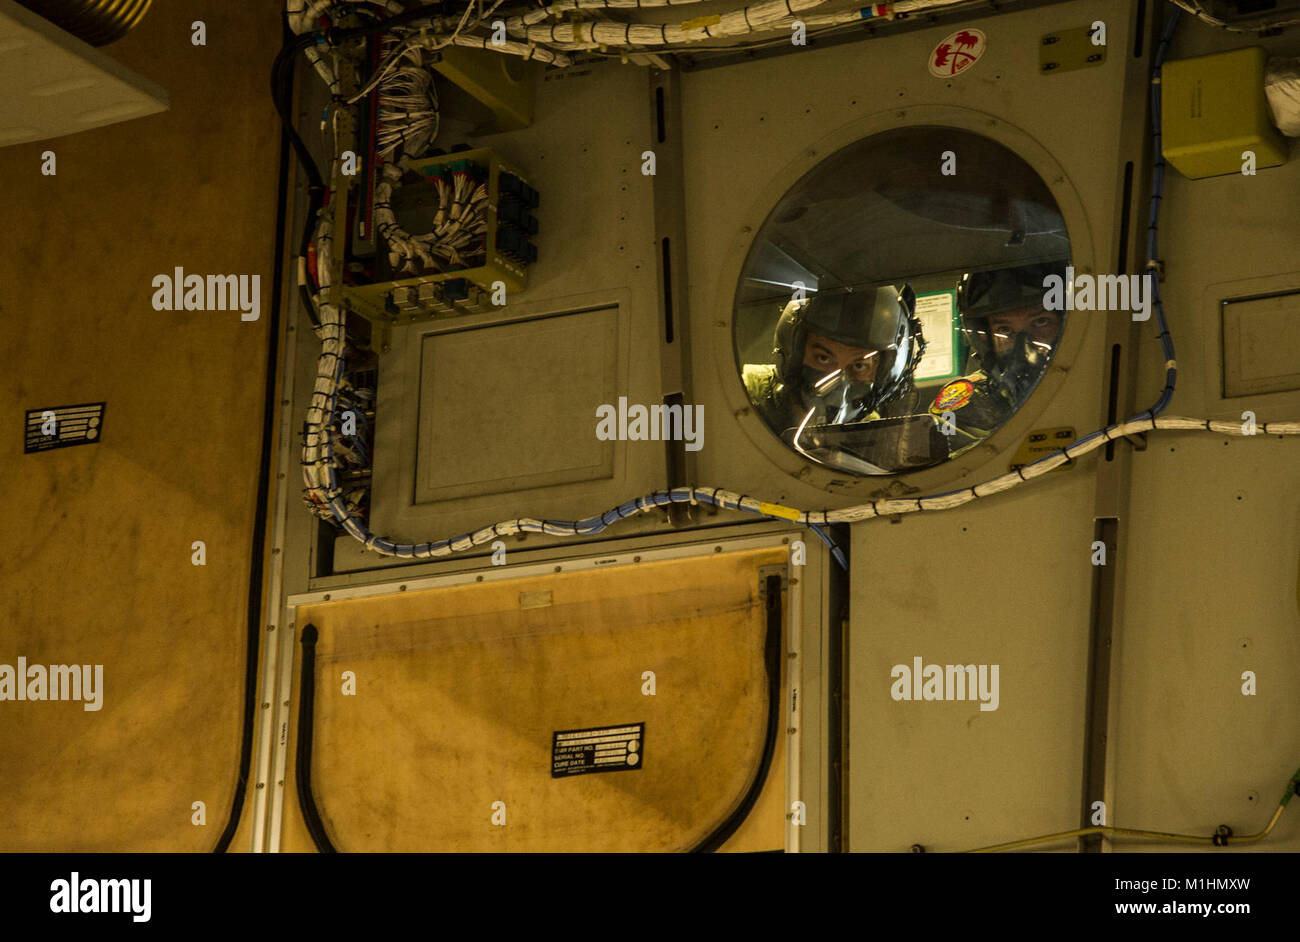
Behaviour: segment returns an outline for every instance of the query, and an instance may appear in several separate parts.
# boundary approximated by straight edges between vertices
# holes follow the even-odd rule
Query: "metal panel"
[[[648,234],[653,232],[652,179],[640,173],[641,155],[651,136],[645,69],[614,63],[550,75],[539,86],[533,127],[475,139],[524,172],[544,198],[538,262],[529,269],[528,288],[504,307],[473,317],[474,326],[502,324],[583,310],[618,306],[617,347],[610,361],[588,341],[567,351],[574,356],[614,367],[614,395],[647,405],[663,402],[659,374],[656,264]],[[583,518],[666,485],[662,441],[615,442],[613,474],[587,483],[545,488],[526,481],[506,492],[434,504],[419,504],[415,478],[420,406],[433,393],[420,387],[422,349],[441,342],[430,328],[418,325],[393,330],[390,352],[380,358],[372,531],[415,541],[433,540],[522,515],[559,519]],[[524,401],[545,395],[566,396],[565,409],[588,416],[563,434],[586,436],[596,446],[596,407],[618,399],[594,401],[592,388],[576,389],[564,369],[533,374],[515,359],[492,358],[483,363],[474,393],[480,402],[517,405],[517,420],[477,430],[477,437],[437,456],[447,479],[482,479],[481,466],[491,440],[523,456],[555,449],[557,431],[551,422],[539,421]],[[335,565],[342,571],[384,564],[349,540],[338,544]],[[610,539],[664,527],[663,515],[655,514],[621,522]],[[467,327],[467,318],[448,317],[437,325],[439,334]],[[527,547],[551,545],[560,540],[534,534],[527,537]]]
[[[1224,397],[1236,397],[1254,394],[1300,390],[1300,292],[1293,291],[1260,298],[1240,298],[1222,301],[1221,308],[1224,350],[1223,367]]]
[[[904,517],[897,526],[880,519],[853,527],[851,622],[848,634],[848,844],[852,850],[905,850],[914,843],[954,850],[1070,826],[1079,803],[1092,568],[1094,453],[1077,470],[951,513]],[[952,26],[745,65],[689,74],[683,91],[689,136],[687,185],[695,310],[712,312],[696,321],[697,396],[712,416],[737,415],[736,421],[713,421],[711,443],[700,455],[701,479],[806,508],[847,506],[880,494],[892,479],[852,480],[810,467],[778,443],[752,415],[732,363],[730,307],[743,257],[766,212],[797,179],[835,150],[869,134],[902,125],[943,124],[982,133],[1011,147],[1046,180],[1067,221],[1077,271],[1114,272],[1122,168],[1119,131],[1133,11],[1125,2],[1068,4],[972,21],[988,34],[989,47],[978,68],[951,80],[931,78],[926,67],[929,51]],[[1033,427],[1070,426],[1085,432],[1102,424],[1106,372],[1104,316],[1071,321],[1054,365],[1024,409],[985,445],[949,465],[892,480],[892,493],[936,493],[1004,473],[1013,450]],[[1000,664],[1003,692],[997,711],[980,711],[977,704],[896,702],[890,698],[891,666],[919,655],[928,663]],[[1112,54],[1097,67],[1040,76],[1037,51],[1044,33],[1106,20]],[[1076,102],[1070,122],[1061,122],[1058,101]],[[1079,128],[1108,129],[1080,139]]]
[[[615,403],[621,393],[615,384],[618,341],[617,308],[605,308],[520,323],[425,337],[421,375],[420,441],[417,454],[416,502],[431,503],[612,478],[616,442],[600,441],[591,432],[591,403]],[[508,363],[512,386],[528,395],[491,393],[484,372]],[[532,428],[536,437],[531,447],[520,448],[511,433],[516,428]]]
[[[1300,686],[1300,638],[1297,634],[1296,583],[1300,541],[1300,494],[1295,487],[1300,445],[1295,439],[1232,437],[1196,432],[1148,436],[1149,448],[1134,461],[1130,539],[1134,549],[1120,561],[1129,583],[1124,643],[1114,651],[1117,689],[1112,824],[1210,834],[1222,823],[1239,835],[1256,832],[1265,824],[1296,764],[1295,745],[1300,739],[1300,710],[1293,692]],[[1170,413],[1240,422],[1248,409],[1264,422],[1300,417],[1300,391],[1223,397],[1221,301],[1300,289],[1294,248],[1300,238],[1300,220],[1289,208],[1300,185],[1300,161],[1279,168],[1192,181],[1167,173],[1159,233],[1167,280],[1160,286],[1178,356],[1178,381]],[[1173,58],[1194,56],[1259,42],[1276,55],[1289,54],[1293,37],[1257,38],[1212,31],[1184,21],[1170,51]],[[1152,398],[1164,384],[1164,369],[1153,329],[1144,334],[1140,387]],[[1300,851],[1300,829],[1284,818],[1268,840],[1249,846],[1255,852]],[[1250,670],[1257,676],[1257,694],[1244,696],[1242,672]],[[1179,845],[1120,845],[1122,850],[1189,850]]]

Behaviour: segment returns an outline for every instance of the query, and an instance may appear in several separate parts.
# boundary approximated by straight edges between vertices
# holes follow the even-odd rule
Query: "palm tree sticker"
[[[963,71],[979,60],[985,48],[986,39],[982,31],[974,29],[963,29],[951,35],[935,47],[931,54],[929,69],[932,74],[938,77],[950,77]]]

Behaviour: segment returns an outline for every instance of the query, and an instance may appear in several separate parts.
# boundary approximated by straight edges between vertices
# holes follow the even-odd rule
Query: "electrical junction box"
[[[528,266],[537,260],[537,250],[531,241],[539,227],[532,213],[540,203],[538,193],[517,170],[499,160],[488,148],[455,152],[403,163],[403,168],[423,176],[428,183],[407,183],[393,191],[392,204],[397,221],[414,236],[430,230],[439,205],[433,179],[464,171],[476,182],[487,184],[486,226],[483,241],[464,256],[471,266],[429,271],[372,284],[344,285],[342,295],[348,308],[383,331],[392,326],[431,320],[444,315],[480,313],[490,308],[494,286],[503,285],[511,295],[526,288]],[[388,250],[380,244],[381,261]]]
[[[1164,158],[1185,176],[1194,179],[1241,172],[1244,151],[1254,151],[1258,169],[1285,164],[1288,145],[1272,123],[1264,89],[1264,77],[1267,52],[1263,47],[1250,47],[1170,62],[1162,68],[1162,145]]]
[[[532,125],[537,81],[542,71],[540,63],[515,56],[458,47],[446,47],[434,55],[433,69],[493,117],[482,129],[482,133],[514,131]],[[444,88],[441,102],[443,117],[465,117],[455,95]]]

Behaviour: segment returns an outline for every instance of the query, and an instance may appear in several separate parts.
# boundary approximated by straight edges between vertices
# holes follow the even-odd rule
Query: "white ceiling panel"
[[[137,75],[101,52],[11,0],[0,0],[0,115],[0,146],[50,139],[167,110],[169,106],[168,90]]]

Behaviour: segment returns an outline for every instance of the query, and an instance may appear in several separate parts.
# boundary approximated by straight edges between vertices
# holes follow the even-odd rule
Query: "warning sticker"
[[[608,772],[640,768],[643,761],[644,722],[620,726],[564,731],[556,731],[553,735],[552,764],[551,777],[559,777],[598,772]]]
[[[96,443],[102,432],[102,425],[106,402],[91,403],[27,410],[25,418],[25,453]]]

